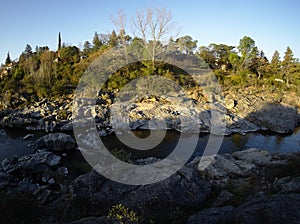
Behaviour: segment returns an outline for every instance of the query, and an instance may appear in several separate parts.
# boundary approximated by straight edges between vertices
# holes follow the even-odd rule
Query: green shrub
[[[135,211],[131,210],[130,210],[122,204],[117,204],[119,205],[111,206],[113,207],[109,210],[108,215],[107,217],[113,219],[120,221],[120,224],[125,224],[132,223],[132,224],[141,222],[140,218]]]

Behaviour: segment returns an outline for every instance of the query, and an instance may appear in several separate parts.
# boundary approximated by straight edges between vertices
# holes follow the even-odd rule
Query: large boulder
[[[300,212],[299,214],[300,206],[300,194],[285,194],[279,195],[275,194],[275,195],[263,197],[257,199],[251,200],[245,203],[241,206],[237,208],[235,215],[235,223],[263,224],[268,223],[299,223],[300,217]]]
[[[44,136],[35,141],[34,146],[34,150],[46,148],[48,150],[54,152],[67,150],[71,150],[75,148],[75,142],[73,138],[69,135],[64,133],[51,133],[49,134]]]
[[[297,123],[298,115],[297,110],[293,107],[287,104],[269,101],[271,100],[263,97],[256,96],[252,94],[239,93],[235,95],[229,93],[225,98],[226,103],[230,100],[234,99],[234,105],[230,104],[226,107],[234,114],[236,114],[242,118],[247,120],[257,125],[262,129],[268,129],[275,132],[282,133],[289,133],[293,131]]]
[[[71,197],[63,217],[64,221],[68,221],[77,220],[84,217],[94,216],[99,217],[106,215],[111,207],[118,204],[122,204],[126,207],[137,212],[142,217],[146,220],[152,220],[156,223],[167,223],[185,220],[189,214],[203,208],[205,203],[211,192],[212,186],[208,181],[203,180],[195,169],[185,167],[164,181],[149,185],[139,186],[120,184],[106,179],[94,171],[79,177],[72,183],[70,187]]]
[[[217,207],[203,210],[191,216],[190,217],[187,221],[187,224],[200,224],[198,223],[205,224],[219,224],[230,223],[234,223],[233,220],[234,220],[233,213],[235,212],[235,208],[231,206],[226,206],[224,207]]]
[[[288,105],[280,104],[264,103],[255,111],[247,115],[247,119],[262,127],[265,127],[273,131],[280,133],[289,133],[293,132],[297,123],[297,110],[293,107]]]
[[[19,158],[7,159],[5,159],[2,163],[2,169],[8,174],[10,174],[16,176],[20,176],[18,175],[24,176],[28,175],[31,176],[35,174],[41,174],[43,173],[50,168],[54,167],[60,164],[61,160],[61,157],[57,156],[50,152],[41,152],[39,153],[26,155]]]

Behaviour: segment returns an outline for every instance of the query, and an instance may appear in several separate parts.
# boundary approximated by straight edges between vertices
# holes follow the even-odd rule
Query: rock
[[[289,133],[293,131],[297,122],[297,110],[293,107],[286,104],[267,101],[262,98],[264,97],[259,97],[252,94],[245,95],[244,93],[240,94],[233,96],[230,95],[226,96],[226,102],[230,101],[230,97],[233,97],[236,101],[235,107],[231,109],[232,112],[237,114],[242,118],[247,120],[259,126],[263,129],[268,129],[280,133]]]
[[[34,135],[33,134],[29,134],[27,135],[22,138],[23,140],[27,140],[34,137]]]
[[[270,153],[268,151],[254,148],[250,149],[244,150],[243,151],[239,151],[232,153],[232,156],[237,159],[252,163],[256,165],[265,165],[271,161],[272,157]]]
[[[61,157],[57,156],[50,152],[43,152],[41,153],[31,154],[18,158],[17,162],[12,160],[13,161],[6,162],[4,167],[2,168],[9,174],[15,175],[17,176],[20,174],[24,175],[28,175],[30,176],[36,174],[40,174],[44,172],[49,168],[57,166],[61,161]]]
[[[136,165],[146,165],[155,163],[161,160],[155,157],[149,157],[145,159],[138,159],[134,161]]]
[[[4,190],[6,188],[11,185],[12,181],[13,183],[15,178],[11,175],[10,175],[5,172],[0,172],[0,191]]]
[[[231,177],[239,177],[244,176],[244,173],[240,168],[230,156],[225,156],[217,154],[217,155],[206,156],[202,158],[198,165],[198,169],[204,178],[206,178],[210,180],[218,180],[225,183],[229,181]]]
[[[300,177],[294,177],[288,176],[275,181],[273,185],[275,191],[283,194],[290,193],[300,193]]]
[[[55,181],[52,177],[49,181],[48,179],[48,184],[54,184],[55,182]]]
[[[246,119],[252,120],[257,124],[262,126],[266,126],[269,129],[276,132],[281,133],[290,133],[294,131],[296,123],[297,123],[297,111],[292,107],[288,105],[280,104],[279,105],[273,104],[264,104],[261,109],[255,112],[248,115]]]
[[[242,206],[238,207],[235,216],[235,223],[251,223],[255,224],[274,223],[299,223],[300,217],[300,212],[299,214],[300,206],[300,194],[290,194],[276,195],[268,196],[246,202]]]
[[[102,137],[107,136],[107,132],[104,130],[100,130],[98,133],[100,137]]]
[[[119,221],[113,220],[110,219],[105,216],[101,217],[91,217],[83,218],[79,220],[67,223],[70,224],[107,224],[120,223]]]
[[[32,114],[31,112],[29,116],[32,117],[30,118],[38,119],[42,118],[42,114],[39,112],[32,112]]]
[[[101,216],[106,215],[108,211],[112,206],[120,203],[139,214],[146,220],[152,220],[156,223],[168,223],[184,219],[183,213],[190,213],[203,207],[205,202],[211,191],[211,184],[201,178],[195,169],[185,167],[169,178],[161,182],[149,185],[141,186],[125,185],[107,180],[94,171],[78,177],[70,187],[72,193],[72,197],[65,213],[65,221],[71,216],[78,220],[83,217],[94,216]],[[182,212],[173,213],[177,209]]]
[[[56,172],[57,172],[58,175],[67,176],[69,173],[68,168],[64,167],[59,167]]]
[[[21,192],[28,192],[32,193],[39,188],[38,187],[37,185],[32,183],[28,181],[20,181],[18,184],[18,191]]]
[[[60,129],[60,131],[67,132],[68,131],[72,131],[73,130],[73,126],[72,123],[66,123],[68,124],[64,124]]]
[[[224,206],[224,205],[229,203],[234,197],[234,195],[227,190],[223,190],[214,201],[212,204],[213,207],[219,207]]]
[[[201,158],[197,158],[191,163],[197,164],[197,168],[203,177],[223,186],[228,183],[231,179],[235,179],[249,176],[256,173],[260,166],[271,167],[286,166],[287,161],[286,158],[278,159],[276,155],[272,156],[268,151],[257,149],[247,149],[249,150],[238,151],[231,154],[226,154],[222,155],[218,154],[217,155],[205,156]]]
[[[235,208],[231,206],[224,206],[226,207],[222,207],[212,208],[201,211],[194,215],[190,216],[186,223],[189,224],[216,224],[231,223],[235,223],[234,221],[234,217],[233,215],[235,211]]]
[[[52,133],[42,137],[34,142],[34,148],[35,150],[46,147],[49,151],[57,152],[58,151],[71,150],[75,148],[75,142],[71,136],[63,133]]]

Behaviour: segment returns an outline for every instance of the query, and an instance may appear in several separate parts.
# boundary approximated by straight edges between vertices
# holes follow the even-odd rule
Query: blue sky
[[[57,46],[58,31],[62,33],[62,41],[77,46],[87,40],[91,41],[95,31],[102,33],[110,32],[115,28],[110,18],[122,9],[129,18],[139,9],[150,7],[165,7],[172,12],[174,20],[180,29],[179,36],[189,35],[198,40],[198,46],[207,45],[211,43],[222,43],[237,46],[241,38],[246,35],[254,39],[259,49],[264,50],[269,59],[277,48],[282,57],[287,46],[291,47],[296,58],[300,58],[300,0],[288,0],[278,1],[274,0],[232,1],[227,0],[187,1],[180,0],[176,1],[140,0],[124,1],[110,0],[106,1],[100,0],[43,0],[11,0],[0,2],[0,63],[4,63],[8,50],[13,59],[17,58],[24,49],[27,43],[33,47],[46,45],[55,50]]]

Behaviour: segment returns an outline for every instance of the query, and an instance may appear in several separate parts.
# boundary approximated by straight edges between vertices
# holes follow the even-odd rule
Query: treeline
[[[114,47],[124,46],[129,50],[137,52],[142,55],[146,55],[152,58],[152,63],[144,63],[134,66],[128,66],[132,70],[118,71],[107,85],[107,88],[121,88],[127,81],[143,75],[159,74],[171,77],[176,76],[182,86],[191,81],[183,74],[175,74],[183,71],[175,71],[170,67],[154,61],[155,55],[158,48],[163,48],[178,55],[199,57],[205,61],[214,72],[222,85],[226,88],[238,88],[253,85],[257,88],[275,87],[279,89],[297,91],[300,86],[300,61],[294,57],[292,50],[288,46],[282,57],[277,50],[269,61],[263,51],[258,49],[253,39],[246,36],[241,39],[238,46],[231,46],[213,43],[208,46],[201,46],[197,48],[198,41],[187,35],[176,39],[170,38],[167,44],[162,42],[174,29],[170,13],[164,9],[149,9],[146,11],[137,13],[133,25],[136,29],[136,36],[132,37],[125,32],[125,17],[122,13],[115,22],[117,31],[106,34],[95,33],[91,41],[85,41],[81,47],[68,45],[61,42],[61,37],[59,32],[57,51],[52,50],[46,46],[33,48],[28,44],[18,59],[13,62],[8,54],[6,59],[0,70],[0,89],[2,97],[7,92],[34,95],[40,97],[58,96],[71,93],[75,88],[82,74],[97,57]]]
[[[34,51],[28,43],[17,61],[11,61],[9,54],[4,64],[1,68],[1,79],[0,86],[2,93],[8,91],[23,93],[35,94],[40,97],[61,95],[71,93],[76,86],[82,74],[92,61],[100,55],[112,48],[119,45],[122,34],[118,34],[114,31],[109,34],[101,34],[95,33],[92,43],[88,41],[85,42],[82,49],[76,46],[67,46],[64,44],[56,51],[51,51],[48,46],[40,47],[36,47]],[[300,65],[298,59],[294,58],[292,50],[288,47],[282,59],[277,50],[269,61],[263,51],[259,51],[255,45],[255,41],[249,37],[243,37],[238,47],[212,43],[208,46],[202,46],[197,49],[197,41],[188,36],[184,36],[175,40],[170,39],[168,44],[164,47],[181,54],[193,54],[203,59],[215,73],[222,84],[226,86],[237,86],[249,84],[254,81],[276,86],[281,86],[285,88],[300,87]],[[126,34],[126,47],[143,50],[143,39],[136,37],[133,38]],[[110,85],[111,88],[118,88],[125,84],[127,80],[123,73],[119,73],[119,77],[116,77]],[[143,69],[134,68],[129,75],[133,79],[142,73],[145,75],[151,74],[150,67],[143,66]],[[165,71],[170,70],[170,68],[165,68]]]

